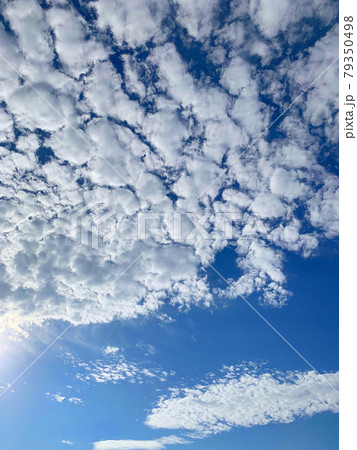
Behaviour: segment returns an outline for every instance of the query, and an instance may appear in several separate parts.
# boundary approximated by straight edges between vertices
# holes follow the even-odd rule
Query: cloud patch
[[[308,258],[325,239],[335,239],[338,232],[338,179],[332,161],[336,161],[338,129],[337,66],[332,66],[315,84],[310,84],[337,58],[337,5],[324,0],[296,3],[280,0],[277,14],[270,0],[235,3],[225,10],[218,1],[187,2],[102,0],[83,5],[83,15],[65,2],[42,8],[38,2],[18,0],[5,3],[2,11],[9,27],[0,27],[0,53],[33,86],[34,90],[4,60],[0,59],[0,155],[1,167],[0,208],[3,219],[1,231],[1,328],[11,328],[22,337],[30,325],[58,319],[76,324],[103,323],[146,316],[160,316],[164,303],[185,311],[194,305],[210,308],[215,301],[207,267],[225,247],[232,247],[237,255],[236,262],[243,273],[231,282],[236,289],[221,289],[220,296],[234,297],[256,293],[265,305],[283,306],[291,295],[283,266],[290,251]],[[171,230],[174,215],[185,212],[207,220],[191,242],[179,242]],[[166,215],[161,224],[165,242],[153,234],[146,239],[134,239],[139,215],[154,212]],[[221,215],[235,213],[241,218],[234,225],[234,240],[224,235]],[[99,249],[89,245],[97,224],[113,210],[113,220],[103,225]],[[262,131],[308,87],[308,92],[263,136]],[[72,219],[87,205],[95,205],[83,218],[80,231]],[[302,17],[318,21],[323,33],[303,26]],[[293,36],[309,35],[298,50]],[[188,55],[200,53],[200,66]],[[114,223],[116,233],[105,239]],[[86,242],[77,237],[86,234]]]
[[[114,352],[104,354],[107,358],[103,360],[100,359],[92,361],[86,362],[68,352],[64,356],[65,361],[72,365],[75,371],[75,378],[84,382],[92,382],[104,384],[109,383],[116,384],[121,382],[140,383],[149,382],[153,380],[157,380],[163,382],[175,373],[163,370],[157,367],[148,368],[143,364],[132,361],[128,361],[122,353]],[[74,397],[71,401],[78,405],[77,399]]]
[[[114,440],[98,441],[93,444],[93,450],[161,450],[166,449],[170,445],[186,444],[191,443],[185,439],[179,437],[174,435],[164,437],[152,440]]]
[[[260,373],[254,370],[231,366],[226,368],[227,372],[223,377],[199,384],[191,388],[175,388],[170,396],[163,396],[147,417],[146,424],[153,428],[181,429],[188,430],[195,435],[204,436],[230,430],[234,427],[249,427],[274,423],[290,423],[300,417],[309,417],[317,413],[338,411],[338,394],[331,388],[330,383],[336,390],[338,386],[338,373],[324,373],[321,377],[312,371],[304,372],[297,371],[284,373],[280,372],[272,372]]]

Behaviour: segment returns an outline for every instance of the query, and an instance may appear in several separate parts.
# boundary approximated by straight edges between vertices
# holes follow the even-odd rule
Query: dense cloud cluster
[[[0,33],[0,131],[2,236],[0,277],[2,326],[16,329],[48,319],[66,320],[78,325],[157,313],[165,301],[183,308],[194,304],[211,305],[214,294],[206,273],[207,263],[213,263],[217,254],[229,245],[235,250],[242,275],[228,288],[217,292],[217,297],[258,294],[263,302],[279,307],[289,296],[284,269],[285,252],[295,252],[306,258],[316,251],[320,241],[337,235],[337,185],[336,164],[338,89],[336,64],[326,70],[338,55],[336,3],[323,0],[297,2],[262,0],[231,2],[210,1],[98,0],[75,7],[65,0],[49,1],[17,0],[2,2]],[[88,228],[111,211],[115,211],[115,232],[96,249],[78,239],[73,217],[86,205],[95,205],[85,219]],[[206,219],[201,222],[203,230],[188,241],[175,239],[170,222],[175,213],[191,213]],[[132,238],[139,213],[162,213],[164,238],[153,234],[144,239]],[[226,236],[221,216],[237,214],[233,239]],[[261,134],[305,89],[310,88],[265,134]]]

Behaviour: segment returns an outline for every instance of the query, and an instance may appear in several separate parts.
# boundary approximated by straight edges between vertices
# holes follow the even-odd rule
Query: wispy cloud
[[[92,381],[98,383],[111,383],[116,384],[120,382],[127,381],[133,383],[140,383],[147,382],[154,379],[164,382],[175,373],[171,371],[166,371],[158,367],[147,367],[144,363],[140,362],[128,361],[124,355],[118,351],[112,351],[105,353],[106,359],[98,359],[86,362],[68,352],[64,356],[65,360],[71,364],[75,370],[76,374],[76,379],[84,381]]]
[[[188,444],[191,442],[187,440],[174,435],[164,437],[152,440],[114,440],[98,441],[93,444],[93,450],[159,450],[166,449],[168,445],[181,444]]]
[[[53,400],[59,403],[62,403],[65,399],[66,397],[62,395],[60,394],[62,393],[51,394],[47,392],[46,395]]]
[[[71,397],[67,400],[71,403],[76,404],[74,405],[83,404],[83,400],[77,397]]]

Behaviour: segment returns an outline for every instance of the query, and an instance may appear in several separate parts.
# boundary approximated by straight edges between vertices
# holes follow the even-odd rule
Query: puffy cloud
[[[181,25],[185,27],[190,35],[197,39],[205,39],[212,31],[215,19],[219,12],[220,5],[217,0],[200,0],[192,3],[190,0],[177,0],[178,7],[177,20]]]
[[[86,362],[75,356],[69,353],[64,355],[65,361],[71,364],[75,371],[75,378],[82,381],[87,382],[104,383],[102,384],[111,383],[116,384],[125,381],[132,383],[139,383],[148,382],[153,379],[161,381],[166,381],[169,376],[173,375],[173,371],[169,373],[159,368],[148,368],[138,363],[127,361],[123,354],[112,351],[104,353],[106,360],[97,360]],[[83,403],[82,400],[72,396],[69,401],[75,404]]]
[[[77,397],[70,397],[68,400],[69,402],[74,404],[76,405],[83,404],[83,400]]]
[[[330,176],[326,181],[325,186],[318,190],[316,196],[309,201],[309,211],[311,223],[315,226],[326,230],[327,235],[331,237],[338,235],[338,197],[339,193],[338,188],[338,182],[337,177]]]
[[[252,204],[252,209],[259,217],[266,218],[275,218],[283,216],[285,212],[285,209],[283,204],[278,196],[274,194],[262,194],[256,198]]]
[[[43,62],[47,62],[54,57],[53,51],[51,47],[51,38],[49,32],[49,26],[45,20],[45,12],[35,0],[17,0],[13,2],[7,2],[5,9],[5,14],[11,24],[11,26],[17,36],[20,47],[28,59]]]
[[[59,403],[63,403],[65,400],[75,405],[83,405],[83,400],[80,398],[76,397],[72,397],[66,398],[67,397],[61,394],[62,393],[50,394],[48,391],[46,394],[50,399]]]
[[[55,402],[62,403],[65,399],[66,397],[61,395],[61,393],[53,394],[47,393],[45,394],[51,398],[51,400],[57,401]]]
[[[59,115],[66,117],[66,107],[71,100],[65,96],[57,96],[48,92],[49,87],[40,82],[33,86],[46,98],[47,102],[42,99],[31,87],[26,84],[22,86],[6,99],[9,108],[23,128],[28,128],[32,130],[39,128],[44,130],[53,131],[63,127],[63,120]]]
[[[243,129],[256,137],[268,126],[268,119],[269,117],[266,106],[259,100],[259,90],[256,82],[252,81],[248,85],[244,87],[243,91],[235,102],[232,112],[232,117],[237,120]]]
[[[98,16],[98,26],[104,30],[110,28],[119,46],[126,42],[131,47],[136,47],[141,46],[158,34],[160,23],[168,9],[168,4],[165,2],[154,0],[143,1],[139,0],[128,2],[124,0],[100,0],[91,4],[96,9]]]
[[[89,3],[90,21],[65,4],[52,3],[44,10],[37,2],[16,0],[2,6],[9,27],[0,26],[0,54],[31,83],[33,89],[0,57],[0,85],[1,117],[0,135],[2,232],[0,250],[3,263],[0,270],[2,327],[18,328],[52,319],[84,324],[158,314],[165,301],[185,310],[192,305],[212,305],[214,295],[205,270],[223,248],[233,246],[242,275],[218,295],[238,296],[258,292],[263,303],[279,307],[289,298],[284,271],[285,252],[292,251],[307,257],[316,250],[320,241],[337,235],[337,177],[322,160],[326,144],[333,159],[337,134],[337,70],[332,66],[276,125],[276,132],[257,138],[270,121],[330,65],[337,54],[337,29],[334,25],[334,7],[318,0],[304,6],[282,2],[276,17],[271,17],[270,1],[234,2],[224,14],[217,14],[218,3],[180,1],[173,5],[153,0],[143,2],[99,1]],[[297,27],[301,17],[316,17],[326,26],[326,36],[317,36],[295,55],[281,54],[282,44],[290,45],[289,23]],[[161,213],[162,218],[151,222],[161,230],[138,239],[139,214]],[[236,216],[231,237],[226,236],[223,214]],[[192,239],[178,239],[173,230],[176,216],[181,214],[183,235]],[[191,55],[201,48],[202,72],[196,69]],[[250,12],[262,35],[257,37],[252,24],[243,19]],[[263,65],[277,56],[275,71]],[[173,39],[174,32],[180,35],[181,45]],[[257,54],[263,63],[255,64]]]
[[[107,53],[101,43],[97,43],[92,39],[86,39],[87,32],[86,23],[82,20],[70,9],[56,8],[51,8],[47,15],[48,24],[54,30],[55,42],[55,47],[60,60],[63,64],[65,69],[72,75],[77,77],[82,73],[88,70],[90,65],[107,58]]]
[[[108,60],[95,65],[93,69],[86,79],[86,85],[84,91],[85,96],[89,109],[98,115],[106,117],[111,116],[120,120],[125,121],[135,126],[143,119],[143,113],[139,105],[128,97],[121,89],[121,76],[115,70],[112,64]]]
[[[114,354],[118,352],[119,350],[119,348],[118,347],[110,346],[109,345],[103,350],[103,354],[108,355]]]
[[[240,57],[236,57],[230,61],[228,66],[223,72],[221,79],[222,84],[228,89],[231,94],[236,95],[238,94],[240,90],[249,84],[251,80],[251,74],[252,70],[249,64]]]
[[[189,133],[187,127],[179,117],[177,112],[168,106],[167,108],[160,109],[157,113],[148,115],[143,125],[143,130],[146,136],[161,154],[167,166],[173,166],[177,165],[179,152],[185,141],[189,137]]]
[[[252,19],[256,22],[259,27],[261,32],[268,38],[272,38],[277,35],[281,31],[285,31],[289,25],[304,18],[311,17],[317,17],[325,24],[330,22],[336,15],[336,9],[332,3],[325,0],[317,0],[309,1],[305,0],[297,4],[288,0],[278,0],[277,2],[270,0],[252,0],[250,3],[250,14]]]
[[[249,427],[271,423],[289,423],[300,417],[309,416],[327,411],[336,413],[338,409],[338,393],[334,390],[338,385],[338,373],[326,373],[319,375],[312,371],[306,372],[272,372],[260,373],[255,369],[230,366],[223,377],[199,384],[192,388],[182,388],[174,389],[172,394],[167,397],[163,396],[147,417],[146,424],[154,428],[182,429],[189,430],[197,436],[213,434],[229,430],[233,427]]]
[[[338,138],[338,125],[336,116],[338,92],[338,75],[337,66],[327,71],[320,77],[322,71],[328,68],[335,61],[338,56],[337,48],[335,48],[335,43],[338,42],[338,27],[335,25],[323,38],[317,41],[313,47],[309,49],[308,58],[300,58],[294,62],[288,73],[292,83],[299,89],[306,89],[308,85],[306,79],[307,75],[311,82],[318,78],[318,82],[314,83],[314,89],[310,90],[307,95],[307,99],[303,114],[308,121],[312,126],[317,127],[323,126],[328,139],[337,142]]]
[[[292,199],[298,198],[304,194],[304,186],[297,179],[296,173],[293,171],[287,171],[282,168],[277,168],[273,173],[270,182],[270,188],[272,193]]]
[[[4,142],[3,143],[11,141],[14,137],[13,128],[13,122],[10,115],[5,111],[4,110],[0,110],[0,142]]]

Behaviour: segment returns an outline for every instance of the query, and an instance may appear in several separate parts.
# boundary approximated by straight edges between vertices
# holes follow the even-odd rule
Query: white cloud
[[[64,65],[67,71],[77,77],[82,73],[88,70],[90,65],[99,61],[107,58],[107,53],[102,44],[96,42],[92,39],[85,39],[87,31],[85,22],[70,9],[56,8],[51,8],[47,15],[48,23],[54,31],[55,37],[55,47],[61,61]]]
[[[167,380],[168,377],[175,373],[169,372],[156,367],[147,368],[144,364],[132,361],[128,361],[122,354],[115,353],[106,354],[106,356],[110,355],[110,359],[101,360],[97,360],[86,362],[75,356],[68,353],[64,355],[65,360],[71,364],[75,371],[75,378],[85,382],[92,382],[104,384],[109,383],[116,384],[125,381],[132,383],[137,383],[150,382],[150,380],[155,379],[162,382]],[[83,402],[80,399],[74,397],[68,400],[76,404]]]
[[[46,395],[50,397],[52,401],[53,400],[59,403],[62,403],[65,399],[66,397],[62,395],[60,394],[62,393],[52,394],[51,394],[47,392]]]
[[[283,216],[286,210],[282,202],[278,196],[274,194],[262,194],[254,200],[251,206],[252,210],[260,217],[265,218],[275,218]]]
[[[140,80],[139,73],[140,69],[140,65],[137,63],[135,58],[129,55],[123,55],[124,66],[126,87],[129,91],[129,92],[134,93],[142,97],[146,94],[146,88],[144,83]]]
[[[108,355],[110,355],[118,353],[119,349],[118,347],[110,346],[109,345],[103,350],[103,354]]]
[[[55,110],[57,110],[64,118],[67,114],[64,112],[66,100],[65,98],[57,97],[54,93],[50,94],[47,92],[47,87],[38,82],[34,86],[46,99],[48,102],[47,104],[34,90],[27,85],[18,88],[15,93],[6,99],[10,109],[19,123],[24,127],[32,129],[39,128],[51,131],[57,130],[63,126],[63,121]],[[52,105],[55,109],[53,109],[48,103]]]
[[[72,441],[68,440],[62,440],[61,443],[67,445],[74,445],[74,443]]]
[[[85,93],[86,101],[90,110],[101,116],[111,116],[135,126],[143,120],[143,112],[137,102],[130,100],[128,96],[121,90],[121,76],[115,70],[112,64],[108,61],[96,64],[86,80]]]
[[[3,142],[10,141],[14,138],[13,127],[13,122],[11,118],[6,112],[7,111],[0,110],[0,142]]]
[[[309,202],[309,211],[311,223],[315,226],[326,230],[326,234],[332,237],[338,235],[338,204],[339,194],[337,177],[332,176],[327,178],[324,185]]]
[[[60,393],[52,394],[48,392],[46,392],[46,397],[47,395],[50,399],[59,403],[63,403],[65,400],[75,405],[83,404],[83,400],[77,397],[70,397],[68,398]]]
[[[270,182],[270,188],[272,193],[284,196],[290,199],[294,199],[299,197],[303,195],[305,190],[304,185],[297,180],[297,175],[295,171],[288,171],[282,168],[277,168],[273,173]]]
[[[159,26],[162,19],[168,8],[167,2],[152,0],[146,1],[136,0],[129,2],[122,0],[100,0],[91,4],[97,10],[98,16],[98,24],[104,30],[109,27],[113,33],[115,38],[120,46],[124,42],[128,43],[130,47],[136,47],[144,44],[159,33]]]
[[[2,327],[10,327],[26,337],[26,327],[49,319],[69,321],[77,325],[158,314],[164,301],[183,309],[195,305],[211,306],[213,297],[201,255],[211,263],[219,251],[232,244],[243,276],[231,281],[235,289],[220,290],[219,295],[248,295],[258,291],[261,301],[273,306],[282,306],[289,296],[286,284],[283,252],[293,251],[305,257],[316,251],[321,240],[337,236],[337,178],[321,161],[323,142],[335,145],[337,138],[337,70],[333,67],[322,76],[278,124],[279,133],[273,140],[265,137],[250,146],[278,110],[282,110],[331,63],[337,54],[337,27],[332,27],[335,9],[321,0],[301,4],[281,2],[279,11],[272,18],[270,1],[233,4],[228,19],[221,24],[216,2],[177,2],[177,15],[160,27],[169,10],[166,1],[99,1],[91,3],[98,17],[89,23],[71,7],[51,3],[46,11],[36,2],[18,0],[4,4],[4,14],[14,34],[0,27],[0,51],[65,118],[72,128],[0,59],[1,143],[1,209],[3,218],[1,247]],[[177,242],[170,230],[170,219],[164,219],[164,243],[157,237],[135,241],[137,214],[155,211],[169,214],[187,212],[208,218],[205,225],[209,240],[197,233],[190,242]],[[263,63],[281,54],[281,42],[273,36],[284,30],[287,45],[292,42],[288,26],[303,17],[316,17],[330,29],[326,34],[294,58],[283,58],[275,70],[253,64],[255,55],[261,55]],[[82,221],[82,233],[91,231],[95,221],[110,210],[116,212],[113,222],[105,224],[107,232],[114,222],[117,232],[97,250],[80,241],[72,216],[86,204],[96,206]],[[182,45],[202,45],[202,54],[218,65],[215,84],[209,74],[198,74],[169,37],[175,20],[188,31]],[[221,213],[239,213],[241,217],[234,229],[235,240],[227,241],[216,219]],[[252,39],[252,25],[240,19],[250,12],[262,35]],[[114,65],[109,57],[114,50],[112,39],[126,51]],[[54,153],[49,162],[39,165],[37,152],[48,148]],[[58,57],[61,68],[56,70],[54,59]],[[142,254],[138,261],[126,272],[127,267]],[[73,127],[94,147],[86,144]],[[112,282],[108,292],[95,301]],[[192,225],[186,219],[185,232]],[[313,225],[311,233],[301,231]]]
[[[221,77],[221,81],[224,86],[228,89],[231,94],[238,95],[239,91],[250,83],[251,79],[251,74],[252,70],[250,66],[246,61],[239,57],[236,57],[230,61],[229,65],[224,71]]]
[[[214,15],[218,13],[220,6],[218,0],[198,0],[194,2],[187,0],[177,0],[178,8],[178,12],[177,19],[181,25],[185,27],[190,35],[197,39],[204,39],[211,33],[215,18]]]
[[[314,89],[310,90],[307,95],[307,101],[303,113],[306,119],[315,127],[324,126],[327,137],[337,143],[338,125],[336,115],[338,92],[338,74],[337,65],[326,72],[319,78],[319,82],[314,85]],[[307,58],[301,58],[295,61],[288,73],[292,83],[296,85],[297,90],[306,89],[308,85],[306,81],[307,75],[312,81],[319,77],[324,70],[335,61],[338,56],[338,52],[335,46],[338,41],[338,27],[336,24],[322,39],[318,40],[314,46],[309,49]]]
[[[332,4],[326,0],[311,0],[313,1],[304,0],[298,3],[291,2],[288,0],[252,0],[250,3],[250,14],[253,21],[257,23],[262,33],[268,38],[272,38],[277,35],[279,31],[285,31],[289,25],[305,17],[309,17],[316,16],[325,23],[329,23],[336,15],[336,10]]]
[[[5,6],[5,13],[10,22],[13,29],[17,35],[21,49],[29,59],[44,62],[53,57],[53,53],[50,44],[49,28],[45,21],[45,14],[43,10],[35,0],[17,0],[13,2],[8,2]]]
[[[168,445],[187,444],[189,443],[189,441],[174,435],[164,437],[152,440],[114,440],[98,441],[93,444],[93,450],[150,450],[159,450],[166,449]]]
[[[272,372],[260,373],[256,370],[231,367],[226,368],[227,372],[223,377],[199,384],[192,388],[182,388],[174,389],[170,397],[162,397],[147,417],[146,424],[154,428],[182,429],[189,430],[199,436],[226,431],[234,427],[249,427],[268,424],[273,422],[288,423],[299,417],[309,416],[327,411],[332,412],[338,412],[338,395],[331,387],[338,388],[338,373],[324,373],[321,377],[312,371],[306,372]]]
[[[268,126],[269,113],[266,107],[259,99],[259,89],[257,83],[252,81],[246,86],[245,86],[241,94],[235,102],[232,112],[232,117],[237,120],[243,129],[256,137]]]
[[[145,343],[141,341],[136,345],[139,349],[140,349],[144,351],[146,356],[148,355],[152,355],[156,353],[157,351],[157,349],[153,345]]]
[[[72,397],[68,399],[69,402],[74,404],[76,405],[83,404],[83,400],[77,397]]]

